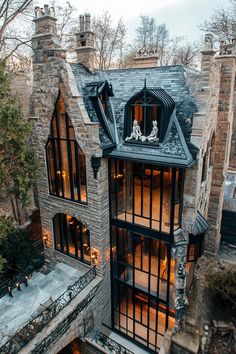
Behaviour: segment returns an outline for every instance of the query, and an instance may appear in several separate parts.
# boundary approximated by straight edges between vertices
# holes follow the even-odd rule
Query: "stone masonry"
[[[97,314],[95,321],[97,325],[101,323],[105,314],[109,316],[107,309],[111,307],[103,300],[111,297],[106,295],[110,293],[109,281],[110,275],[109,252],[109,213],[107,161],[103,160],[96,179],[94,177],[90,162],[91,156],[101,156],[99,141],[98,124],[90,121],[84,106],[83,100],[76,87],[70,67],[65,60],[66,51],[59,44],[55,29],[56,19],[54,15],[54,10],[45,6],[44,9],[37,9],[35,20],[35,34],[32,38],[32,45],[34,50],[33,69],[34,74],[33,87],[33,93],[31,99],[31,106],[30,119],[34,121],[34,143],[38,158],[38,179],[37,183],[39,207],[41,214],[43,236],[46,241],[45,249],[46,259],[53,263],[62,261],[82,270],[89,269],[86,265],[61,254],[55,250],[54,243],[52,220],[55,214],[60,213],[68,214],[77,218],[89,228],[90,236],[91,254],[96,253],[97,257],[96,266],[98,275],[102,277],[103,284],[100,288],[100,294],[97,294],[94,306]],[[66,109],[75,130],[76,138],[86,157],[88,201],[87,205],[68,201],[49,195],[45,150],[55,103],[60,92],[65,100]]]
[[[42,222],[42,232],[46,241],[45,250],[47,260],[53,263],[62,261],[82,270],[87,270],[86,265],[56,251],[54,243],[52,220],[56,213],[64,213],[75,217],[87,226],[90,232],[91,254],[97,254],[96,265],[98,274],[102,279],[102,285],[92,305],[96,308],[94,321],[98,327],[106,315],[109,323],[110,311],[110,248],[108,174],[108,163],[106,159],[101,159],[101,163],[96,180],[91,165],[91,158],[103,156],[99,141],[99,124],[91,121],[85,108],[83,98],[78,91],[70,65],[66,61],[66,52],[60,45],[56,31],[56,20],[53,9],[45,5],[44,9],[36,9],[35,26],[35,34],[32,39],[34,54],[33,68],[34,72],[33,89],[31,100],[31,118],[35,125],[34,142],[38,155],[38,199]],[[194,166],[186,170],[185,181],[183,210],[182,231],[175,235],[175,245],[172,257],[176,259],[176,280],[175,285],[176,291],[177,325],[187,303],[185,291],[186,283],[186,250],[188,242],[188,236],[192,231],[198,210],[209,221],[209,228],[206,234],[205,245],[205,253],[216,255],[218,250],[220,239],[220,228],[223,197],[223,185],[226,171],[228,167],[233,117],[233,97],[236,67],[235,58],[236,50],[235,41],[229,46],[222,46],[220,56],[215,56],[212,37],[208,34],[205,39],[205,46],[202,52],[202,70],[200,75],[193,72],[187,73],[190,91],[197,101],[198,112],[194,114],[191,141],[198,149],[197,161]],[[84,205],[49,195],[45,149],[54,108],[59,92],[64,97],[66,110],[74,127],[76,138],[86,157],[88,203]],[[95,53],[94,44],[94,34],[90,29],[90,15],[81,15],[80,20],[80,31],[77,35],[77,60],[88,68],[91,73],[94,68]],[[149,66],[158,61],[154,52],[152,58],[146,65]],[[71,337],[64,336],[63,342],[64,346],[70,341]]]

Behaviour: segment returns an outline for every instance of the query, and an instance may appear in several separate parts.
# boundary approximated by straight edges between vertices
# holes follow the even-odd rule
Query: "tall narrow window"
[[[86,165],[84,153],[75,139],[75,134],[73,126],[69,117],[65,110],[64,102],[61,96],[57,100],[51,124],[50,135],[48,139],[46,147],[49,183],[50,194],[63,198],[79,202],[86,203],[87,201],[86,174]]]
[[[90,243],[89,232],[86,226],[73,217],[69,215],[61,214],[56,214],[53,220],[54,231],[55,243],[55,249],[63,253],[78,259],[86,263],[90,263]]]

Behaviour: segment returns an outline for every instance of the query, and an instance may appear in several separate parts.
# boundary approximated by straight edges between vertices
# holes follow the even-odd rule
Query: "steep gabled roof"
[[[185,167],[191,165],[194,160],[197,150],[195,146],[190,143],[190,138],[193,115],[197,110],[195,101],[189,90],[186,80],[186,69],[182,66],[170,66],[150,68],[140,68],[109,70],[96,70],[92,73],[88,72],[82,65],[72,64],[72,69],[76,79],[78,89],[83,95],[86,108],[90,117],[91,121],[99,121],[101,126],[100,135],[101,147],[104,149],[113,147],[103,154],[110,156],[124,158],[130,158],[130,157],[147,160],[157,163],[177,165]],[[147,82],[147,86],[152,95],[163,98],[169,106],[171,111],[176,108],[174,114],[169,123],[163,143],[157,147],[147,146],[140,144],[124,144],[123,136],[124,126],[125,106],[129,99],[143,89],[144,82]],[[98,114],[94,104],[92,104],[93,97],[97,97],[98,88],[105,87],[111,87],[115,97],[110,97],[111,107],[110,106],[109,118],[102,114]],[[138,154],[136,158],[135,157],[136,152]]]

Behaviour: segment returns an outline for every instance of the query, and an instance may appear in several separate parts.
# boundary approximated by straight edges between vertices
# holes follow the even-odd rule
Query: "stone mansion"
[[[236,40],[229,44],[222,44],[219,54],[214,51],[212,35],[206,35],[202,54],[201,73],[181,66],[157,66],[156,54],[140,52],[134,60],[134,66],[126,69],[100,70],[94,69],[96,52],[94,45],[95,36],[90,27],[90,15],[80,16],[80,30],[76,35],[77,62],[72,64],[66,60],[66,52],[59,43],[56,28],[56,20],[53,10],[45,5],[44,9],[36,9],[35,30],[32,40],[34,54],[33,65],[33,92],[31,97],[30,118],[34,125],[33,143],[38,156],[38,170],[37,195],[45,244],[46,259],[53,264],[64,263],[85,273],[94,266],[96,270],[96,291],[91,287],[91,295],[84,306],[62,332],[56,327],[65,323],[78,304],[77,296],[73,300],[74,308],[57,317],[57,323],[52,325],[49,332],[34,342],[35,349],[44,341],[44,348],[41,353],[57,353],[76,338],[82,338],[88,334],[101,332],[104,325],[125,340],[119,343],[127,348],[124,343],[130,342],[141,348],[140,352],[167,353],[165,348],[166,332],[173,338],[180,329],[188,302],[187,297],[192,281],[195,263],[202,254],[215,256],[218,252],[223,198],[223,185],[229,162],[233,117],[236,61]],[[83,323],[89,315],[92,319],[92,325],[84,330]],[[47,346],[44,340],[49,334],[56,333]],[[94,349],[86,352],[81,349],[81,353],[96,353],[98,343]]]

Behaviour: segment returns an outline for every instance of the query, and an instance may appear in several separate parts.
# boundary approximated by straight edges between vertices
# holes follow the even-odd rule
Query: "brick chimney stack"
[[[80,15],[79,17],[80,31],[76,34],[77,50],[76,48],[77,56],[77,62],[84,65],[85,66],[91,71],[93,71],[95,63],[95,60],[96,50],[94,46],[95,42],[95,34],[91,29],[91,16],[90,14],[86,14],[84,15]]]
[[[57,34],[55,12],[53,7],[49,7],[49,5],[44,5],[44,8],[35,7],[35,17],[33,20],[35,24],[35,33],[32,37],[32,45],[34,52],[34,62],[46,62],[55,58],[59,59],[60,58],[65,59],[66,55],[66,51],[62,48]]]

